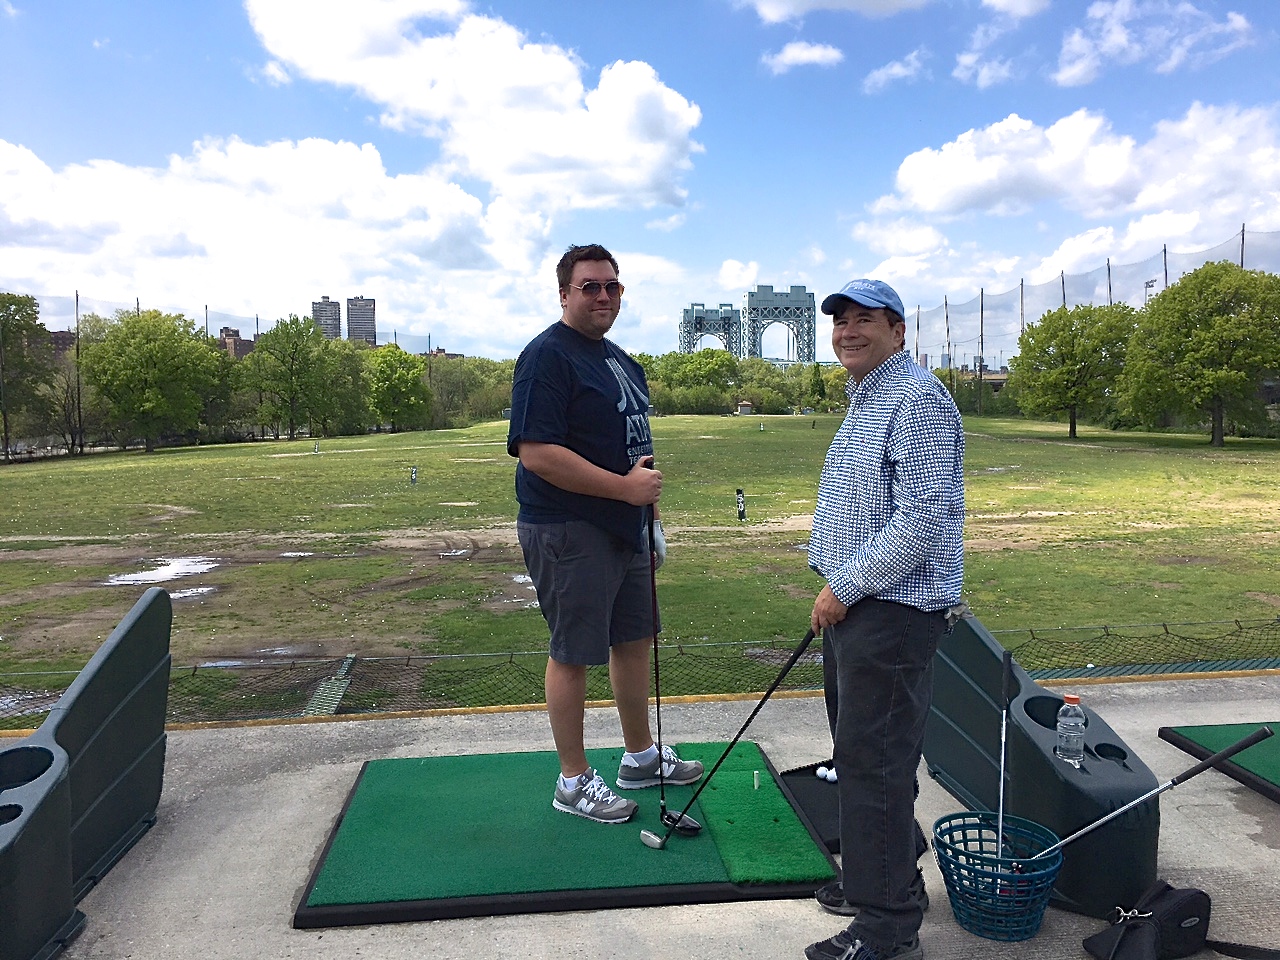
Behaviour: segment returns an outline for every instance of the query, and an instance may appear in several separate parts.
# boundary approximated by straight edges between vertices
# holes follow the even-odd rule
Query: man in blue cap
[[[808,553],[809,565],[826,581],[812,608],[811,627],[823,633],[828,682],[834,684],[833,736],[840,805],[841,881],[819,890],[818,901],[829,911],[855,917],[846,929],[805,949],[808,960],[921,960],[919,933],[927,900],[916,862],[923,849],[923,834],[914,816],[915,785],[932,691],[932,662],[938,641],[948,628],[949,609],[959,604],[963,570],[963,430],[958,410],[944,386],[904,351],[906,324],[901,300],[891,287],[878,280],[858,279],[822,301],[822,312],[833,317],[832,347],[848,373],[848,413],[830,445],[821,476]]]

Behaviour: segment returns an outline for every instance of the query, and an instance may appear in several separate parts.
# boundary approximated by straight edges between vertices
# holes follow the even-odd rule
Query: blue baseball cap
[[[881,281],[866,279],[855,279],[846,284],[839,292],[830,295],[823,300],[820,310],[825,314],[834,316],[840,308],[840,300],[849,300],[872,309],[884,308],[893,312],[905,322],[905,313],[899,296],[890,286]]]

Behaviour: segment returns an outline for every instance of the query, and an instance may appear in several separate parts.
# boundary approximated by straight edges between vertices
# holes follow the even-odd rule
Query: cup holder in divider
[[[8,750],[0,750],[0,792],[23,786],[34,781],[46,772],[54,763],[54,754],[46,748],[31,746],[24,746]]]
[[[1040,726],[1048,730],[1056,731],[1058,712],[1064,702],[1062,698],[1049,695],[1036,695],[1028,698],[1024,703],[1024,709],[1028,717]],[[1086,728],[1089,723],[1086,715]]]
[[[0,806],[0,826],[14,821],[21,815],[23,808],[15,804],[5,804]]]
[[[1104,742],[1093,747],[1093,750],[1100,758],[1113,761],[1124,766],[1128,758],[1127,751],[1115,744]]]

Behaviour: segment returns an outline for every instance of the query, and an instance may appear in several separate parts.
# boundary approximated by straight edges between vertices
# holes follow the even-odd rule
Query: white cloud
[[[755,260],[745,264],[737,260],[727,259],[721,265],[718,276],[718,281],[722,289],[731,290],[741,290],[755,285],[759,274],[759,265]]]
[[[272,60],[265,63],[257,74],[250,77],[255,80],[260,77],[273,86],[279,86],[286,85],[292,82],[292,78],[284,67],[279,61]]]
[[[946,237],[932,225],[901,219],[890,221],[866,221],[856,224],[851,235],[878,255],[911,257],[938,252],[947,245]]]
[[[682,212],[677,212],[667,217],[649,221],[645,225],[647,229],[669,232],[676,230],[686,222],[686,215]]]
[[[171,157],[166,168],[139,168],[101,160],[52,170],[29,149],[0,140],[0,250],[7,286],[42,293],[79,289],[98,299],[132,303],[134,298],[194,313],[199,303],[214,302],[226,313],[263,316],[264,328],[288,313],[307,314],[311,298],[364,294],[379,299],[379,328],[438,333],[438,338],[514,351],[521,336],[545,322],[544,304],[529,292],[538,286],[522,279],[536,266],[529,259],[530,244],[545,236],[545,223],[497,202],[486,207],[459,187],[431,174],[388,175],[374,146],[313,140],[254,145],[235,140],[199,142],[188,155]],[[477,294],[477,285],[490,277],[501,278],[506,296],[494,300]],[[504,323],[480,325],[478,317],[497,310]],[[506,245],[513,231],[528,239]],[[549,291],[541,299],[554,303],[554,283]]]
[[[985,128],[970,130],[941,147],[921,150],[905,158],[898,170],[895,193],[879,199],[870,210],[879,217],[904,212],[946,220],[969,214],[1018,215],[1049,204],[1096,222],[1080,234],[1084,236],[1099,223],[1115,227],[1112,255],[1133,252],[1149,255],[1150,235],[1141,226],[1147,218],[1159,215],[1165,242],[1216,243],[1246,221],[1254,231],[1280,228],[1280,213],[1274,199],[1280,195],[1280,134],[1276,109],[1196,104],[1183,117],[1159,122],[1145,142],[1117,134],[1105,117],[1082,109],[1044,128],[1015,114]],[[1074,236],[1063,242],[1067,253],[1097,240],[1090,234],[1085,242]]]
[[[1253,27],[1243,15],[1231,11],[1220,22],[1188,0],[1098,0],[1088,6],[1086,24],[1067,33],[1059,54],[1059,65],[1052,79],[1061,86],[1080,86],[1096,80],[1108,64],[1126,66],[1146,61],[1153,62],[1156,72],[1168,73],[1183,67],[1198,67],[1215,61],[1253,42]]]
[[[972,83],[980,89],[985,89],[1013,78],[1014,69],[1010,60],[988,55],[987,51],[1002,37],[1016,27],[1016,19],[1001,16],[994,21],[980,25],[972,32],[968,49],[956,55],[956,65],[952,72],[954,78],[964,83]]]
[[[312,0],[245,0],[251,23],[269,52],[296,75],[351,88],[382,108],[381,121],[389,127],[439,138],[446,168],[453,175],[482,179],[499,195],[546,210],[681,205],[687,194],[680,180],[701,148],[690,135],[702,118],[698,107],[661,82],[649,64],[619,61],[604,67],[593,90],[584,83],[585,64],[574,54],[552,44],[529,42],[518,30],[501,20],[467,13],[465,4],[451,0],[369,0],[357,5],[333,2],[317,11]]]
[[[857,13],[869,17],[887,17],[928,5],[932,0],[735,0],[735,6],[752,6],[763,23],[777,23],[798,20],[807,13],[815,11],[829,11]]]
[[[982,5],[1004,15],[1019,19],[1034,16],[1049,8],[1049,0],[982,0]]]
[[[985,89],[1011,79],[1013,75],[1013,66],[1010,60],[1002,59],[984,59],[980,52],[968,51],[957,55],[956,66],[952,72],[952,76],[961,82],[972,83],[980,89]]]
[[[894,83],[900,81],[913,81],[925,74],[924,61],[928,56],[928,51],[924,48],[917,48],[901,60],[892,62],[872,71],[864,78],[862,86],[864,93],[879,93]]]
[[[8,0],[0,0],[0,13],[11,18],[16,18],[19,13],[18,9]]]
[[[761,60],[775,76],[782,74],[797,66],[814,65],[828,67],[836,65],[844,59],[843,53],[835,47],[825,44],[814,44],[801,41],[794,41],[785,45],[782,50],[776,53],[762,55]]]

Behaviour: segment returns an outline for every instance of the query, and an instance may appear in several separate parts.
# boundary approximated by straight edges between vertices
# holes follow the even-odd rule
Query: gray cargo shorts
[[[570,521],[562,523],[517,523],[517,531],[526,566],[550,631],[550,656],[560,664],[595,665],[608,663],[611,645],[651,638],[660,627],[660,621],[655,625],[649,552],[635,552],[629,545],[587,521]]]

